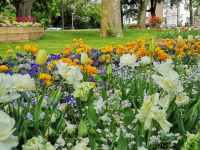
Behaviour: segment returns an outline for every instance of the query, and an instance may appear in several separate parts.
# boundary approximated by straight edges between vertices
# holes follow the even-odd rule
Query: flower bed
[[[39,39],[44,36],[45,32],[44,34],[44,28],[42,27],[0,27],[0,42],[4,43],[11,42],[26,42]]]
[[[198,150],[198,144],[200,143],[199,116],[200,111],[199,107],[200,101],[200,69],[199,56],[200,42],[192,40],[191,42],[185,41],[167,40],[166,44],[155,46],[154,41],[145,41],[140,39],[120,45],[107,45],[99,50],[92,49],[90,46],[86,46],[81,39],[79,40],[74,39],[74,44],[71,48],[68,44],[64,51],[58,55],[47,55],[44,50],[38,52],[37,58],[34,54],[37,52],[38,45],[33,46],[27,45],[23,46],[28,55],[17,53],[17,57],[0,58],[0,109],[0,142],[4,144],[0,149],[9,149],[17,146],[17,149],[27,150],[33,147],[41,147],[37,149],[52,150],[58,149],[65,150],[90,150],[101,149],[134,150],[177,149],[188,150],[186,149]],[[15,50],[20,51],[20,47],[16,46]]]

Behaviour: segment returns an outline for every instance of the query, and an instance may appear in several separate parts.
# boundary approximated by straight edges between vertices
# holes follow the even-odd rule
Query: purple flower
[[[27,116],[28,119],[33,121],[33,115],[30,113],[28,113]]]

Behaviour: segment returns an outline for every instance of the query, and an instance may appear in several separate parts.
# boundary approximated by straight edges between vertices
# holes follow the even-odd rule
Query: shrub
[[[160,18],[158,17],[152,16],[154,17],[150,18],[150,20],[148,24],[151,26],[155,27],[159,27],[162,22]]]

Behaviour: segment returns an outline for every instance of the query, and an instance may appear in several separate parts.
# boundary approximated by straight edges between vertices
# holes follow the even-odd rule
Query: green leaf
[[[82,106],[81,101],[79,97],[78,96],[75,100],[76,102],[76,106],[79,113],[79,117],[82,118]]]
[[[183,119],[181,117],[180,109],[176,104],[176,114],[175,112],[176,116],[175,117],[177,121],[178,126],[178,130],[181,135],[184,135],[186,131],[185,130],[184,124],[183,123]]]
[[[61,94],[60,94],[57,99],[57,102],[52,106],[51,110],[51,114],[53,114],[57,108],[59,102],[61,97]]]
[[[82,137],[83,137],[87,136],[88,132],[87,131],[87,127],[84,122],[85,121],[81,120],[79,125],[78,126],[78,135]]]
[[[187,121],[187,124],[185,126],[186,131],[189,131],[190,132],[197,123],[199,121],[199,106],[197,110],[198,110],[197,112],[197,116],[192,118],[188,123]]]
[[[88,118],[90,118],[96,123],[97,123],[97,119],[96,112],[94,108],[94,99],[90,104],[88,110],[87,115],[88,113]]]
[[[90,143],[90,146],[91,150],[95,150],[95,148],[97,148],[94,138],[92,134],[88,128],[88,135]]]
[[[115,150],[127,150],[127,142],[123,135],[122,129],[120,132],[120,137],[118,143],[117,149]]]
[[[170,142],[176,138],[170,136],[166,136],[167,134],[163,132],[161,135],[161,141],[164,142]]]
[[[103,85],[101,91],[101,92],[103,100],[107,100],[107,93],[104,88]]]
[[[140,101],[141,106],[143,103],[144,95],[141,81],[140,76],[139,79],[139,84],[138,82],[139,87]]]

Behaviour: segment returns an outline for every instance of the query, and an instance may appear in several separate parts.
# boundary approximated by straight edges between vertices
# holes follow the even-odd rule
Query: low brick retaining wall
[[[39,39],[44,36],[45,32],[44,34],[44,28],[42,27],[0,27],[0,41],[1,43],[14,42],[26,42]]]

